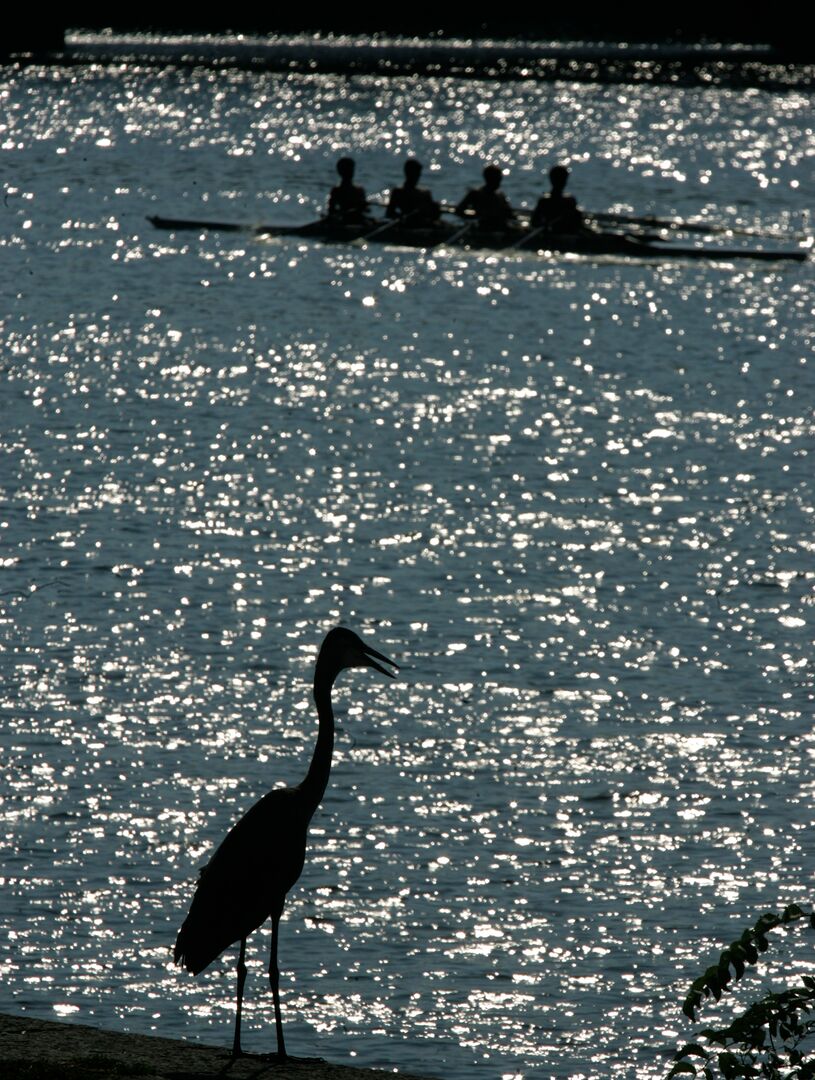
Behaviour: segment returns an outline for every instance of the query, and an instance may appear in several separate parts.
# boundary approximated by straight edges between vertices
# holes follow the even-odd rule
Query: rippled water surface
[[[446,1076],[657,1077],[687,1028],[679,1009],[686,987],[723,945],[769,908],[811,898],[813,552],[813,278],[811,265],[649,263],[265,242],[240,234],[157,233],[144,220],[148,212],[252,222],[306,222],[322,207],[338,153],[353,149],[367,190],[385,191],[409,152],[421,155],[437,196],[457,199],[488,155],[506,163],[509,197],[529,205],[553,159],[568,159],[581,203],[798,229],[813,198],[811,101],[800,94],[298,76],[114,68],[2,72],[2,401],[0,626],[2,653],[0,1008],[229,1045],[235,957],[228,953],[197,980],[171,966],[169,952],[200,866],[231,823],[268,787],[303,776],[317,730],[309,685],[322,632],[342,620],[403,666],[397,683],[361,671],[342,675],[335,696],[340,727],[330,788],[313,826],[306,868],[285,909],[280,956],[289,1051]],[[250,940],[246,1046],[273,1046],[265,929]]]

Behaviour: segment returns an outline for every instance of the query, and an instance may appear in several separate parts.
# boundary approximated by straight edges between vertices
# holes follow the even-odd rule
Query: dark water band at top
[[[804,62],[781,45],[594,44],[557,44],[387,39],[256,39],[210,36],[95,35],[84,33],[66,36],[63,48],[54,48],[54,42],[22,44],[10,57],[19,63],[44,61],[59,65],[78,65],[90,63],[133,63],[160,66],[205,66],[292,73],[329,73],[390,76],[414,74],[468,78],[528,79],[623,83],[666,83],[679,85],[760,86],[766,89],[794,89],[812,85],[815,64]]]

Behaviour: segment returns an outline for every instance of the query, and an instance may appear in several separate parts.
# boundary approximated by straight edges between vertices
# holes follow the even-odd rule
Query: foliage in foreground
[[[706,1028],[697,1032],[694,1041],[687,1044],[677,1053],[666,1080],[679,1076],[701,1076],[706,1080],[748,1078],[768,1080],[815,1080],[815,1051],[804,1049],[804,1042],[815,1030],[815,977],[803,976],[801,984],[776,993],[770,993],[750,1006],[726,1027],[718,1029]],[[738,981],[769,947],[768,932],[780,926],[785,927],[804,919],[815,928],[815,913],[805,911],[797,905],[789,905],[781,914],[767,913],[722,952],[717,963],[708,968],[691,986],[683,1006],[683,1013],[694,1022],[704,1001],[712,997],[717,1003],[728,986]]]

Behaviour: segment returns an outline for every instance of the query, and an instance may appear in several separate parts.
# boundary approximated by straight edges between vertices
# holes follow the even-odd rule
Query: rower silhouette
[[[516,226],[516,216],[504,193],[499,190],[502,179],[502,170],[496,165],[492,164],[485,167],[483,171],[484,184],[480,187],[469,191],[456,207],[455,213],[463,218],[475,216],[479,229],[486,231],[507,231]]]
[[[570,171],[565,166],[556,165],[549,172],[551,191],[539,199],[531,218],[531,228],[540,229],[559,234],[576,234],[582,232],[585,227],[583,215],[578,208],[575,198],[564,194]]]
[[[411,158],[404,163],[405,182],[400,186],[393,189],[385,212],[387,218],[396,220],[406,227],[426,227],[438,224],[441,206],[435,201],[427,188],[418,186],[423,166],[418,160]]]
[[[328,205],[328,217],[341,224],[365,224],[369,223],[367,197],[363,188],[353,183],[355,163],[350,157],[342,157],[337,163],[336,168],[340,178],[340,183],[331,189]]]

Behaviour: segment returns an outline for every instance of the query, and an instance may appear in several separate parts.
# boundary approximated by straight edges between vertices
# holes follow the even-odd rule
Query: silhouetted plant
[[[762,1078],[766,1080],[815,1080],[815,1055],[804,1050],[803,1042],[815,1032],[815,978],[803,975],[802,984],[766,996],[752,1004],[726,1027],[701,1029],[675,1056],[666,1080],[679,1076],[700,1076],[706,1080],[746,1078]],[[694,1022],[704,1001],[712,997],[718,1002],[728,985],[737,982],[769,947],[768,932],[780,926],[788,926],[803,919],[815,928],[815,913],[792,904],[779,914],[767,913],[722,952],[717,963],[708,968],[692,985],[683,1004],[683,1013]]]

